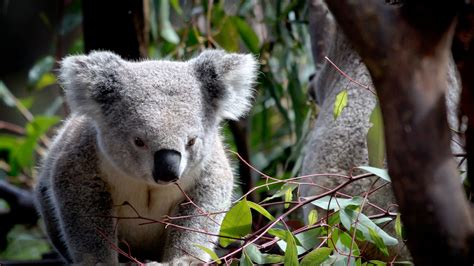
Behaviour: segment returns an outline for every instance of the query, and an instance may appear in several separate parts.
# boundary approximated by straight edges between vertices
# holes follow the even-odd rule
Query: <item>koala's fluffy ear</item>
[[[69,56],[62,60],[59,75],[59,80],[65,90],[66,99],[72,111],[77,111],[90,114],[99,110],[98,106],[111,103],[119,97],[117,89],[119,84],[119,72],[124,61],[117,55],[110,52],[92,52],[88,55]]]
[[[253,93],[252,87],[257,77],[257,70],[258,64],[255,58],[249,54],[243,54],[227,53],[221,50],[207,50],[202,53],[196,58],[191,60],[198,78],[202,84],[202,91],[206,104],[210,105],[220,118],[236,120],[242,116],[250,109]]]

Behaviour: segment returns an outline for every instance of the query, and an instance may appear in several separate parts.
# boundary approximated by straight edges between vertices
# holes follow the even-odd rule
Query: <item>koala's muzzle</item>
[[[166,183],[173,182],[179,179],[179,171],[181,159],[181,155],[178,151],[166,149],[158,150],[154,155],[154,163],[153,176],[154,180],[158,183]]]

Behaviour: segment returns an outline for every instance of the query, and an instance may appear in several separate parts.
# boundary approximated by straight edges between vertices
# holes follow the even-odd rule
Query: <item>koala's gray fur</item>
[[[180,205],[186,198],[175,184],[163,182],[157,170],[157,152],[167,150],[180,155],[177,171],[179,178],[177,182],[199,207],[208,212],[224,211],[230,207],[233,184],[233,175],[224,151],[218,125],[225,119],[238,119],[249,109],[252,96],[252,85],[255,80],[257,64],[252,55],[230,54],[216,50],[207,50],[197,57],[186,62],[156,61],[129,62],[110,52],[93,52],[88,55],[66,57],[61,64],[60,79],[72,112],[55,138],[47,156],[43,162],[36,192],[39,209],[51,241],[67,263],[94,264],[99,263],[118,264],[118,253],[112,249],[112,245],[120,245],[127,252],[140,259],[175,263],[194,261],[193,256],[209,262],[209,255],[194,245],[198,244],[212,249],[216,238],[195,232],[167,227],[159,223],[140,225],[148,220],[132,219],[116,219],[112,217],[137,217],[131,205],[141,216],[161,221],[166,215],[192,217],[172,222],[217,235],[223,215],[216,215],[211,218],[204,216],[192,204]],[[136,145],[136,138],[140,138],[145,146]],[[166,164],[161,170],[169,171]],[[158,175],[159,183],[155,181]]]
[[[314,61],[316,65],[316,73],[311,81],[309,93],[313,96],[320,107],[320,111],[312,129],[308,136],[302,167],[301,175],[306,175],[318,173],[348,174],[351,168],[364,165],[368,165],[367,134],[371,126],[370,115],[376,104],[376,97],[369,91],[351,82],[339,72],[328,62],[323,59],[325,55],[331,60],[351,78],[374,89],[368,70],[336,24],[331,14],[322,0],[312,0],[310,6],[310,13],[311,37]],[[447,98],[448,120],[452,128],[459,129],[457,110],[460,94],[460,86],[459,81],[453,60],[451,60],[447,82]],[[369,201],[386,209],[391,204],[396,202],[390,186],[386,186],[370,196]],[[375,178],[365,178],[344,188],[341,192],[354,196],[367,192]],[[331,189],[346,181],[346,179],[332,176],[320,176],[311,178],[313,183]],[[333,111],[336,96],[344,89],[348,89],[348,103],[338,118],[334,119]],[[300,188],[301,196],[305,197],[317,195],[327,191],[327,190],[314,186],[307,185]],[[461,152],[459,145],[453,142],[452,148],[453,152]],[[364,212],[372,212],[376,211],[366,204],[364,208]],[[305,218],[312,207],[308,205],[304,210]],[[453,137],[460,141],[458,136],[453,133]],[[381,185],[380,181],[376,186]]]

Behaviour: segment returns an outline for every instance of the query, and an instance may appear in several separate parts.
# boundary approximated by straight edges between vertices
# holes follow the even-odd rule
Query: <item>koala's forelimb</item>
[[[207,262],[210,258],[208,254],[195,245],[197,243],[213,250],[213,244],[217,239],[221,222],[224,216],[224,213],[218,213],[213,218],[203,214],[224,211],[230,204],[230,198],[225,197],[225,194],[232,193],[233,185],[223,181],[227,177],[232,175],[229,168],[225,167],[225,164],[217,159],[215,159],[209,162],[207,169],[206,167],[197,181],[196,186],[188,194],[194,205],[179,205],[175,211],[174,216],[188,216],[191,218],[177,220],[176,224],[183,227],[205,230],[208,234],[196,234],[189,230],[182,230],[174,228],[169,228],[167,240],[167,244],[176,243],[181,243],[180,249],[167,249],[162,257],[166,261],[171,258],[185,256],[187,252],[192,254]],[[218,154],[215,158],[220,158],[224,153],[222,149],[217,149],[213,152]]]

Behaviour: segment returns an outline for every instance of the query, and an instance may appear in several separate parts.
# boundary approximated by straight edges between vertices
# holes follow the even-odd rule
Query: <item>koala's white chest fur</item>
[[[107,165],[107,167],[101,169],[110,169],[105,173],[105,178],[108,184],[114,205],[112,215],[118,217],[123,217],[123,219],[115,219],[118,223],[117,228],[117,232],[118,240],[126,243],[133,249],[146,250],[157,253],[161,249],[165,241],[164,224],[157,222],[151,220],[164,220],[167,215],[173,215],[173,211],[180,203],[185,201],[185,197],[175,184],[171,184],[164,186],[160,186],[130,177],[124,175]],[[186,191],[193,183],[192,179],[178,182],[182,189]],[[102,161],[102,166],[107,163]]]

